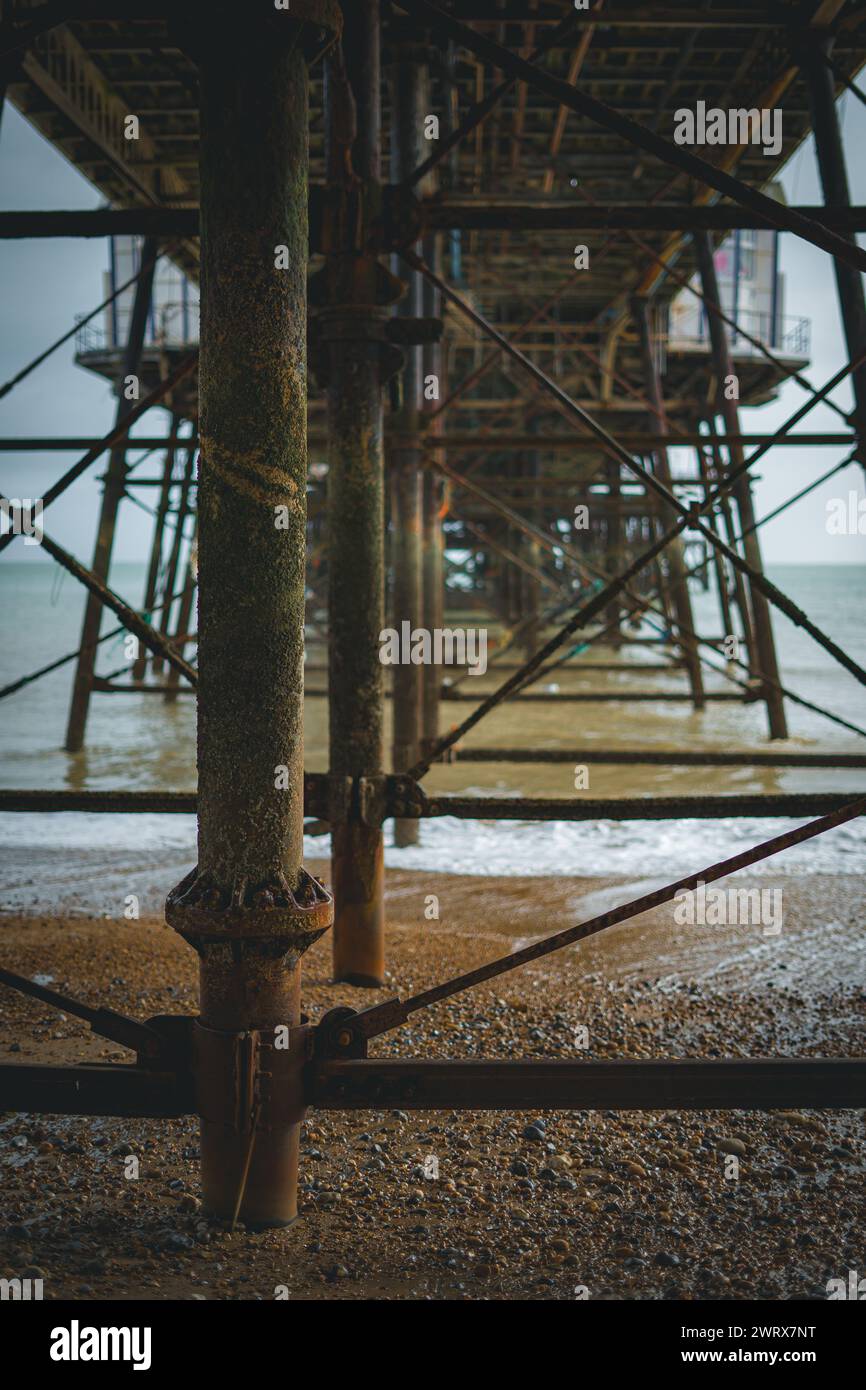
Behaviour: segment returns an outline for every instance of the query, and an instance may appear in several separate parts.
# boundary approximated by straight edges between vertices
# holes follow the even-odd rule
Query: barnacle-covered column
[[[214,18],[192,47],[201,67],[201,281],[199,543],[198,866],[168,897],[166,919],[199,951],[202,1007],[193,1029],[193,1063],[200,1115],[204,1198],[209,1211],[253,1225],[287,1224],[295,1217],[304,1030],[299,1025],[300,956],[331,922],[331,901],[303,867],[303,641],[306,502],[306,312],[308,156],[307,40],[321,42],[322,28],[296,19],[312,7],[302,0],[260,24],[238,12],[230,28]]]

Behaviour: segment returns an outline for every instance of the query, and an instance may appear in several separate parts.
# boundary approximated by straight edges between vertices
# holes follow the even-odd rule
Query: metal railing
[[[149,319],[145,339],[145,346],[158,347],[187,348],[196,347],[198,340],[199,310],[198,300],[188,300],[185,306],[182,301],[169,301],[155,306]],[[94,320],[80,325],[75,336],[75,355],[110,352],[125,347],[130,311],[125,305],[119,307],[112,322]]]
[[[748,334],[772,350],[783,355],[808,359],[810,351],[811,320],[803,316],[777,316],[774,324],[771,312],[739,311],[736,317],[737,324]],[[683,313],[678,313],[675,320],[669,319],[665,340],[667,350],[710,350],[709,326],[706,313],[699,305]],[[725,326],[731,350],[739,355],[759,355],[759,349],[732,328]]]

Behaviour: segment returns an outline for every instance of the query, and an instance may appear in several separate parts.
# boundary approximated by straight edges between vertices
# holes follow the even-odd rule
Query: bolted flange
[[[312,333],[311,352],[317,379],[321,386],[327,386],[330,368],[330,344],[334,342],[351,342],[372,343],[377,346],[379,358],[379,380],[383,385],[402,369],[404,358],[402,350],[391,342],[388,330],[388,319],[385,307],[349,304],[322,309],[311,323]],[[397,281],[381,266],[376,271],[385,275],[402,289],[402,282]]]
[[[264,881],[254,884],[244,881],[227,886],[219,884],[212,873],[202,873],[196,868],[169,893],[165,909],[166,921],[201,955],[209,944],[239,943],[260,944],[271,955],[289,955],[296,961],[333,923],[333,899],[321,883],[302,868],[297,885],[293,889],[283,873],[272,873]]]

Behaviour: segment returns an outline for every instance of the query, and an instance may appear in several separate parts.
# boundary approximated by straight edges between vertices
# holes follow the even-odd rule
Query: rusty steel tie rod
[[[37,999],[53,1007],[86,1021],[97,1035],[135,1051],[141,1056],[155,1058],[161,1054],[164,1043],[158,1032],[146,1024],[109,1009],[91,1007],[82,1002],[41,985],[35,981],[0,968],[0,983],[20,993]]]
[[[866,797],[862,797],[831,813],[692,874],[580,924],[568,928],[404,1000],[396,997],[357,1013],[341,1008],[324,1017],[317,1030],[325,1055],[363,1056],[367,1041],[403,1025],[413,1013],[596,934],[670,901],[681,892],[694,890],[698,885],[713,882],[857,818],[866,812]]]

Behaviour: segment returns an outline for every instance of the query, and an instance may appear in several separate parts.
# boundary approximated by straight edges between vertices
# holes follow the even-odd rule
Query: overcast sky
[[[5,381],[103,298],[102,275],[108,263],[105,239],[10,240],[0,243],[0,297],[3,330],[0,336],[0,382]],[[0,403],[0,435],[103,435],[114,421],[114,399],[107,383],[74,365],[74,343],[70,341]],[[7,103],[0,132],[0,206],[4,209],[67,209],[99,206],[102,196]],[[786,277],[785,312],[810,318],[812,358],[807,375],[818,386],[840,368],[845,358],[831,259],[815,247],[785,233],[781,243],[781,265]],[[826,501],[864,491],[862,469],[853,465],[761,531],[765,557],[769,563],[866,563],[866,536],[830,536],[826,528]],[[843,457],[839,449],[775,448],[759,465],[755,508],[761,517]],[[104,461],[92,467],[46,515],[47,532],[89,564],[93,545]],[[0,454],[0,491],[13,498],[38,497],[74,460],[75,454]],[[866,204],[866,109],[847,93],[840,105],[853,202]],[[789,164],[781,177],[789,202],[807,204],[822,201],[811,139]],[[124,504],[115,549],[117,560],[141,560],[147,555],[151,532],[151,520],[134,505]],[[771,432],[806,398],[798,385],[788,382],[776,403],[741,415],[746,432]],[[844,429],[836,413],[819,405],[798,428],[812,432]],[[168,418],[162,411],[149,413],[140,429],[149,434],[165,433]],[[36,559],[42,551],[18,545],[9,558]],[[847,381],[833,395],[846,410],[852,405]]]

